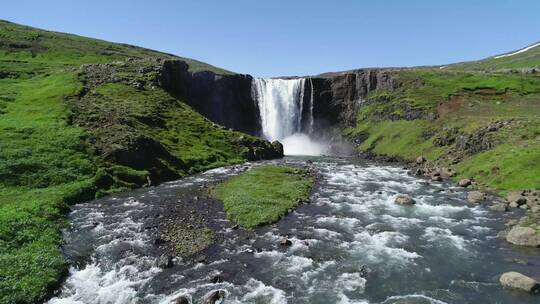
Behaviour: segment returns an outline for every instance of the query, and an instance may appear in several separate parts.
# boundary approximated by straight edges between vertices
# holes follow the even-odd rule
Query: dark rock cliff
[[[338,126],[345,127],[354,125],[356,120],[357,113],[359,108],[365,100],[369,93],[375,90],[382,89],[391,91],[397,89],[400,85],[393,73],[394,70],[388,69],[363,69],[348,72],[323,74],[318,76],[312,77],[311,81],[307,82],[307,91],[311,90],[311,82],[313,85],[313,115],[315,123],[314,130],[320,130],[330,126]],[[309,100],[303,102],[310,102]]]
[[[253,135],[261,135],[260,119],[257,103],[252,96],[252,83],[253,77],[249,75],[237,74],[220,75],[210,71],[194,72],[189,71],[189,66],[182,60],[168,60],[163,63],[158,80],[158,85],[185,102],[210,120],[226,127]],[[358,110],[369,93],[377,89],[394,90],[399,87],[399,83],[393,75],[393,69],[361,69],[346,72],[321,74],[313,77],[306,77],[302,117],[302,131],[306,133],[316,133],[327,136],[333,127],[341,128],[351,126],[355,123]],[[312,111],[314,119],[310,118]]]
[[[191,106],[197,111],[214,122],[229,128],[249,134],[254,135],[259,134],[260,126],[260,122],[257,105],[251,95],[251,89],[252,79],[251,75],[235,74],[220,75],[210,71],[190,72],[189,67],[184,61],[178,60],[169,60],[164,62],[159,77],[159,85],[178,98],[182,100]]]

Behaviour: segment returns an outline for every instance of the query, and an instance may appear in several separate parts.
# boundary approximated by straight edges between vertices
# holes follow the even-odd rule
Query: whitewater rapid
[[[498,214],[479,205],[469,205],[466,200],[467,190],[439,183],[431,184],[407,174],[405,170],[347,159],[329,158],[311,158],[313,168],[319,176],[319,184],[312,195],[310,204],[301,205],[278,223],[250,231],[232,229],[233,223],[228,222],[222,210],[213,211],[218,226],[218,244],[203,253],[208,257],[204,263],[178,259],[172,269],[160,269],[155,266],[160,253],[153,244],[146,226],[149,220],[181,203],[176,199],[186,194],[199,195],[200,187],[238,173],[251,164],[223,168],[160,186],[118,195],[75,206],[70,218],[74,227],[65,234],[65,252],[75,263],[60,295],[48,303],[116,303],[169,303],[178,296],[185,295],[198,304],[212,290],[223,290],[227,293],[225,303],[263,304],[342,303],[449,303],[536,303],[537,298],[513,293],[500,287],[498,280],[500,274],[509,270],[530,273],[540,261],[537,253],[508,246],[495,236],[503,226]],[[413,206],[396,205],[393,201],[397,194],[410,194],[418,203]],[[305,165],[307,158],[289,158],[264,163]],[[285,236],[293,242],[288,248],[278,245]],[[217,275],[224,279],[220,282],[211,279]]]

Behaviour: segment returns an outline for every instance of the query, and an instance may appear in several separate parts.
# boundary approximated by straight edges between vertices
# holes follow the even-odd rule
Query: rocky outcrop
[[[110,165],[110,170],[99,173],[98,185],[103,189],[110,189],[115,187],[132,188],[163,182],[206,169],[214,164],[221,165],[230,160],[225,153],[218,151],[231,151],[247,160],[259,160],[284,156],[279,143],[273,145],[269,142],[255,137],[232,132],[225,126],[210,122],[207,118],[228,125],[232,128],[250,133],[257,133],[257,111],[250,97],[251,77],[244,75],[221,75],[210,71],[200,72],[191,72],[188,65],[182,60],[166,60],[159,58],[131,59],[112,63],[82,65],[79,75],[85,86],[67,101],[71,111],[67,122],[84,128],[89,136],[88,140],[98,155]],[[209,147],[206,153],[195,153],[194,147]],[[200,115],[187,106],[184,101],[205,115]]]
[[[361,69],[347,72],[322,74],[311,78],[311,81],[306,81],[306,92],[311,92],[311,84],[313,84],[313,117],[315,121],[315,130],[330,126],[338,125],[343,126],[351,126],[355,124],[358,110],[361,104],[365,102],[367,97],[370,92],[381,89],[392,91],[401,86],[394,76],[391,69]],[[304,99],[304,109],[309,108],[309,97],[307,93]]]

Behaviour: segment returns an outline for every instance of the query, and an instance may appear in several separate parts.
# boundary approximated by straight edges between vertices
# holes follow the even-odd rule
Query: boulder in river
[[[394,202],[397,204],[404,205],[411,205],[416,203],[414,199],[407,195],[403,195],[401,194],[396,197]]]
[[[186,296],[185,295],[181,295],[170,302],[170,304],[190,304],[192,303],[190,299]]]
[[[532,228],[528,227],[524,227],[516,225],[509,232],[506,237],[506,240],[511,243],[516,245],[525,246],[536,247],[540,247],[540,235]]]
[[[500,276],[500,282],[502,286],[521,290],[534,294],[540,293],[540,284],[535,280],[529,277],[517,272],[507,272]]]
[[[469,179],[461,179],[458,184],[461,187],[467,187],[471,185],[471,180]]]
[[[285,238],[281,240],[280,243],[281,246],[285,246],[287,247],[292,245],[292,241],[288,239]]]
[[[470,203],[474,203],[477,204],[482,203],[485,199],[486,197],[484,193],[480,191],[470,191],[468,195],[468,200]]]
[[[173,260],[173,259],[171,256],[167,255],[163,254],[165,255],[160,256],[158,260],[158,267],[163,268],[163,269],[172,267],[174,265]]]
[[[212,291],[206,295],[204,301],[201,303],[206,304],[214,304],[218,302],[218,301],[222,301],[225,297],[226,293],[224,290],[214,290]]]
[[[496,203],[492,205],[489,207],[490,209],[495,211],[504,212],[508,211],[508,204],[501,202],[500,203]]]

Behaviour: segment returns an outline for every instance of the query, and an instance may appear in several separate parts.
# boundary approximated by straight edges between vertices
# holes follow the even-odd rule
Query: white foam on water
[[[262,282],[254,279],[250,279],[241,289],[243,290],[243,296],[240,298],[230,299],[236,303],[257,303],[280,304],[284,304],[288,303],[285,292],[283,290],[270,286],[266,285]]]
[[[127,201],[123,202],[123,204],[122,205],[127,207],[131,207],[140,206],[141,204],[140,202],[133,198],[129,198]]]
[[[384,214],[380,216],[380,218],[383,222],[388,223],[395,229],[403,229],[416,227],[423,223],[424,222],[422,219],[406,217],[397,216],[393,216],[389,214]]]
[[[431,304],[449,304],[446,302],[442,301],[420,294],[409,294],[411,295],[393,296],[388,297],[385,301],[381,302],[381,304],[402,303],[408,303],[408,299],[413,301],[416,299],[427,300]]]
[[[302,271],[306,270],[306,268],[311,268],[313,265],[313,260],[310,258],[305,257],[301,256],[297,256],[293,255],[286,258],[282,263],[285,269],[284,270],[290,273],[299,273]]]
[[[284,155],[306,155],[315,156],[322,155],[328,153],[328,144],[323,142],[318,142],[310,138],[307,134],[297,133],[286,137],[281,140],[284,148]]]
[[[303,282],[307,284],[318,277],[320,275],[326,272],[329,268],[333,268],[337,265],[335,260],[329,260],[318,264],[317,266],[312,269],[307,270],[302,273],[301,278]],[[315,284],[310,285],[314,287],[312,288],[317,288]]]
[[[360,274],[358,273],[341,273],[343,274],[339,275],[336,281],[336,286],[341,289],[347,291],[352,292],[363,293],[365,288],[366,280],[367,279],[362,278]]]
[[[428,242],[428,246],[433,243],[445,246],[449,244],[462,251],[468,251],[467,246],[468,241],[461,236],[453,234],[451,230],[447,228],[427,227],[424,234],[421,238]]]
[[[99,264],[94,263],[86,265],[83,269],[78,270],[72,267],[70,270],[70,274],[63,288],[64,292],[60,297],[55,297],[47,303],[52,304],[77,303],[87,303],[106,304],[113,303],[117,304],[132,303],[135,301],[138,289],[157,273],[161,270],[154,266],[146,271],[141,271],[137,266],[131,265],[126,265],[110,270],[104,270]]]
[[[339,227],[345,230],[346,231],[351,232],[355,231],[355,229],[361,225],[361,221],[359,219],[347,217],[327,216],[329,217],[320,217],[317,219],[317,223],[325,225],[327,225],[326,227],[330,228],[335,227]]]
[[[492,232],[492,229],[488,227],[480,226],[476,226],[476,225],[468,228],[468,230],[472,232],[474,234],[487,234]]]
[[[338,293],[338,302],[335,304],[369,304],[369,302],[362,300],[356,301],[358,300],[353,300],[349,299],[346,295],[342,293]]]
[[[341,237],[341,233],[340,233],[336,231],[323,228],[314,228],[313,230],[316,235],[320,238],[326,240],[331,240],[338,239]]]
[[[396,266],[403,267],[407,264],[421,257],[418,253],[409,251],[399,247],[405,244],[408,240],[408,236],[402,234],[397,232],[384,232],[371,234],[366,231],[364,231],[355,235],[355,241],[348,243],[345,242],[339,245],[342,249],[349,251],[352,255],[372,264],[384,264],[383,267],[392,267]]]

